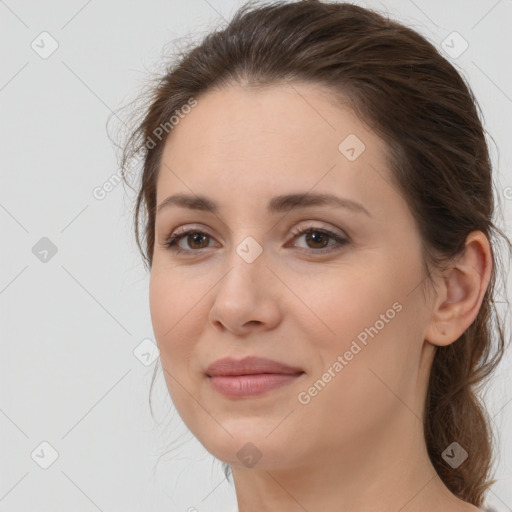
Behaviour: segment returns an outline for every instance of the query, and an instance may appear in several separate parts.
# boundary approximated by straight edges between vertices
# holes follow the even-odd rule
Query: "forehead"
[[[313,189],[319,192],[332,192],[333,188],[361,198],[361,191],[373,184],[378,186],[387,173],[387,150],[384,142],[365,125],[350,109],[339,104],[330,90],[317,84],[291,83],[260,88],[254,88],[235,85],[210,91],[196,98],[197,104],[171,131],[165,144],[157,186],[157,204],[170,193],[183,192],[212,195],[236,192],[239,201],[250,201],[252,197]]]

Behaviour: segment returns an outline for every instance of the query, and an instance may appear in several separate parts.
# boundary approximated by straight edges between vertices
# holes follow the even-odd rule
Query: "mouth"
[[[268,359],[250,356],[238,361],[229,357],[217,361],[208,367],[206,374],[213,389],[227,397],[248,397],[263,394],[289,384],[306,373],[301,369]]]
[[[209,379],[213,389],[222,394],[229,397],[246,397],[259,395],[270,391],[292,382],[304,374],[304,372],[295,374],[257,374],[229,376],[211,376]]]
[[[248,356],[240,360],[228,357],[217,360],[206,369],[206,373],[209,377],[220,376],[239,376],[261,374],[275,374],[292,375],[303,371],[301,368],[290,366],[284,363],[269,359],[255,356]]]

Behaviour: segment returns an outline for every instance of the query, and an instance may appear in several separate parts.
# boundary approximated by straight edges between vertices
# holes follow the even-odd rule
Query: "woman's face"
[[[215,211],[170,202],[156,213],[154,253],[150,281],[150,306],[152,322],[168,389],[174,404],[188,428],[214,456],[236,467],[282,468],[298,466],[330,456],[336,450],[355,460],[387,436],[399,435],[398,426],[419,418],[433,346],[424,342],[429,316],[422,289],[424,282],[419,235],[409,207],[393,185],[385,157],[386,145],[348,110],[336,106],[328,91],[316,85],[295,83],[258,90],[233,86],[197,97],[198,104],[174,127],[166,143],[157,184],[157,206],[174,193],[206,198],[217,206]],[[219,391],[207,373],[208,365],[225,356],[239,360],[247,356],[264,357],[301,370],[300,376],[274,378],[283,384],[258,394],[227,395]],[[274,198],[303,193],[308,200],[319,194],[331,194],[348,202],[306,204]],[[194,231],[169,248],[165,244],[170,235],[185,228]],[[245,378],[225,377],[236,388]]]

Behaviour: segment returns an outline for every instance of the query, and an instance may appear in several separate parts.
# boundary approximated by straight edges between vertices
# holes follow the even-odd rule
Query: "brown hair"
[[[424,434],[429,456],[439,476],[451,492],[461,499],[479,507],[483,503],[485,490],[495,482],[488,480],[493,462],[493,434],[489,417],[477,394],[484,381],[496,369],[505,349],[503,329],[494,303],[497,258],[495,235],[499,234],[510,245],[510,241],[493,222],[494,206],[491,164],[483,128],[477,110],[477,103],[464,79],[430,42],[414,31],[374,11],[347,3],[323,3],[317,0],[290,2],[277,1],[259,7],[248,3],[241,7],[226,27],[210,33],[200,42],[182,51],[174,63],[169,66],[151,89],[143,114],[124,146],[120,168],[126,170],[131,159],[140,155],[143,166],[138,185],[134,219],[136,239],[147,269],[151,268],[155,233],[156,179],[166,138],[158,128],[166,125],[191,100],[216,87],[225,87],[237,82],[253,88],[294,81],[326,85],[341,102],[349,102],[355,113],[388,144],[393,179],[406,200],[415,219],[423,242],[423,255],[426,268],[438,269],[463,252],[468,233],[481,230],[492,243],[493,270],[490,283],[475,321],[453,344],[437,348],[431,370],[424,410]],[[455,440],[469,453],[468,459],[455,470],[442,459],[442,453]],[[228,477],[229,466],[223,467]]]

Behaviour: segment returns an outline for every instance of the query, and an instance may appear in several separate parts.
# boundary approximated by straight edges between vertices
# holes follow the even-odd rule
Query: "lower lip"
[[[303,373],[298,374],[259,374],[235,376],[213,376],[209,377],[212,386],[215,390],[224,395],[230,397],[241,397],[256,396],[290,383],[302,375]]]

